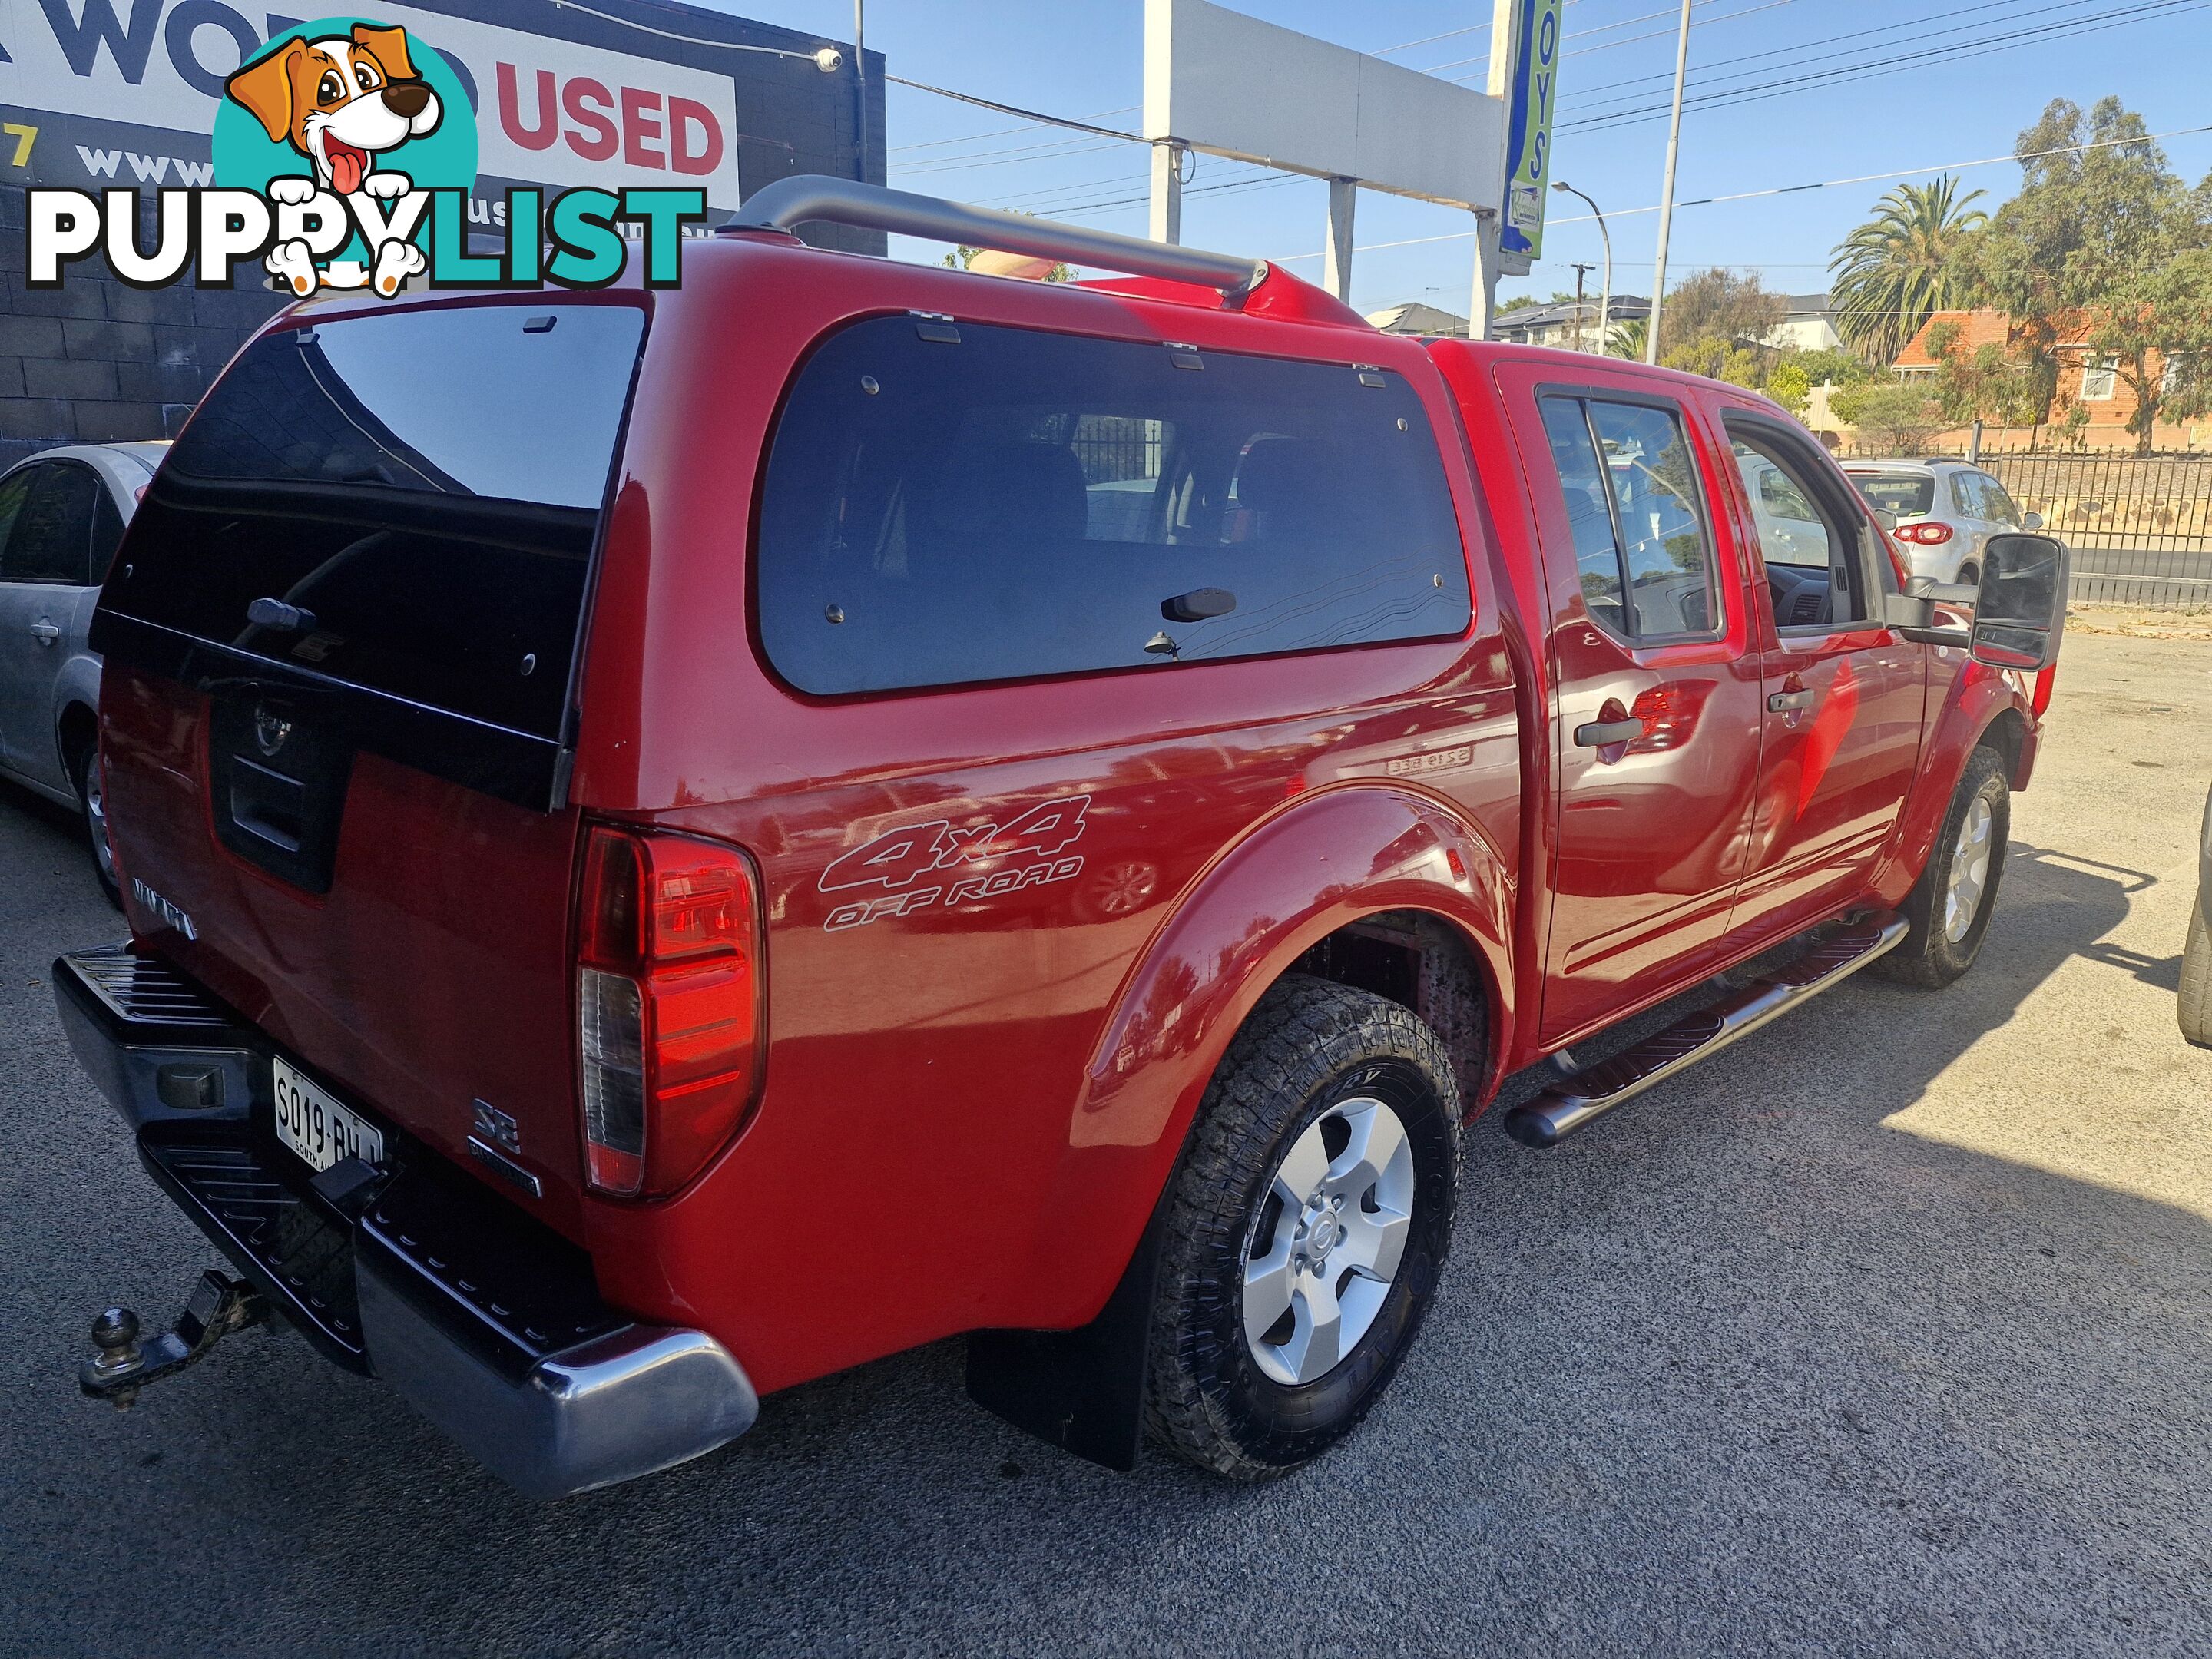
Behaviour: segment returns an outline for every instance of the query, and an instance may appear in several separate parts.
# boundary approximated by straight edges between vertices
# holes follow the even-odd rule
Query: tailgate
[[[579,822],[562,801],[574,660],[605,495],[644,329],[639,306],[532,297],[531,302],[399,307],[277,329],[247,348],[204,401],[149,487],[103,594],[94,642],[108,658],[101,712],[111,816],[134,933],[253,1018],[343,1101],[494,1177],[467,1148],[482,1117],[504,1154],[543,1183],[538,1213],[574,1232],[580,1175],[568,921]]]

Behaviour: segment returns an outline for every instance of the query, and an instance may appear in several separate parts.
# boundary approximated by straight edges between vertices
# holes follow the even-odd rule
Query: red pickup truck
[[[1864,963],[1935,987],[1972,963],[2002,872],[2008,794],[2030,777],[2063,611],[2064,550],[2032,535],[1993,542],[1970,632],[1903,565],[1844,474],[1774,405],[1735,387],[1584,355],[1382,336],[1326,294],[1266,264],[808,178],[762,191],[736,227],[687,249],[680,287],[309,301],[275,319],[226,371],[161,465],[100,598],[101,742],[131,939],[61,959],[56,991],[76,1053],[131,1126],[143,1164],[227,1257],[166,1332],[104,1313],[82,1386],[118,1403],[263,1320],[392,1385],[497,1473],[551,1496],[661,1469],[742,1434],[767,1393],[962,1333],[978,1401],[1073,1452],[1127,1467],[1146,1437],[1232,1478],[1294,1468],[1360,1419],[1409,1347],[1446,1261],[1462,1133],[1511,1073],[1551,1058],[1553,1086],[1510,1114],[1515,1139],[1543,1146]],[[1127,275],[1051,286],[810,249],[791,227],[824,218],[1049,255]],[[1795,940],[1789,964],[1598,1064],[1571,1062],[1614,1024]]]

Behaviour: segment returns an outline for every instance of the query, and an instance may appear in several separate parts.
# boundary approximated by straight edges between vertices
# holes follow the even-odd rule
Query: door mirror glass
[[[1992,536],[1986,544],[1971,639],[1972,656],[1991,667],[2033,672],[2056,662],[2063,631],[2069,585],[2069,558],[2063,544],[2053,538],[2036,534],[2014,533]]]

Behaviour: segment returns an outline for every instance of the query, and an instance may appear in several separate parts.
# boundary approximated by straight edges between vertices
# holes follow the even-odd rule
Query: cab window
[[[1566,510],[1584,601],[1594,621],[1618,636],[1641,641],[1710,635],[1717,629],[1717,568],[1694,459],[1678,415],[1668,408],[1601,398],[1547,394],[1540,404]]]
[[[1810,458],[1781,433],[1729,418],[1727,422],[1734,456],[1753,519],[1777,626],[1784,631],[1820,632],[1860,625],[1872,614],[1871,599],[1859,551],[1861,520],[1844,511],[1839,492],[1828,486]]]

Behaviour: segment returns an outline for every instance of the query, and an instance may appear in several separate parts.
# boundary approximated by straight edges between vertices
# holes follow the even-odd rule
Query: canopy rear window
[[[628,305],[570,305],[550,313],[514,306],[468,306],[350,318],[264,337],[224,374],[168,454],[137,517],[105,603],[109,609],[199,639],[539,738],[558,737],[592,548],[644,326],[643,312]]]

